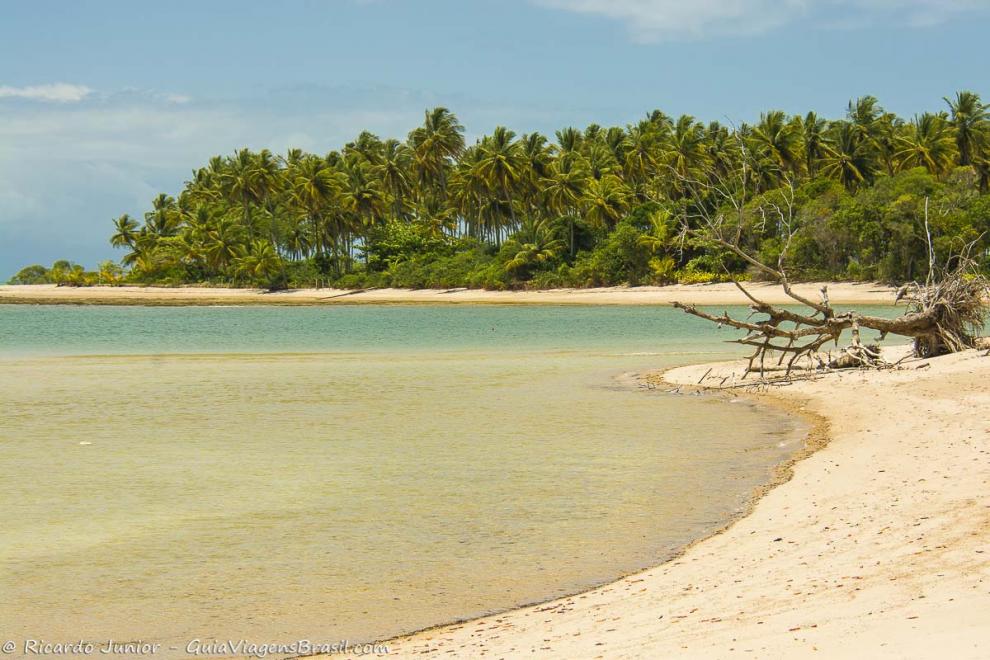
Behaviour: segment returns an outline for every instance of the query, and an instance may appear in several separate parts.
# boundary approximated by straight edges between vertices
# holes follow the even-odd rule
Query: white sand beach
[[[730,282],[704,285],[685,285],[517,291],[490,291],[474,289],[374,289],[353,291],[334,289],[300,289],[271,293],[256,289],[235,289],[200,287],[145,287],[131,286],[61,287],[54,285],[0,285],[0,303],[61,304],[174,305],[262,304],[279,305],[304,305],[378,303],[431,303],[519,304],[668,305],[675,301],[711,305],[748,304],[746,297]],[[837,304],[893,304],[896,289],[877,283],[827,283],[830,299]],[[777,304],[791,302],[775,284],[753,283],[746,287],[767,302]],[[800,293],[817,299],[824,283],[802,283],[793,287]]]
[[[817,416],[828,444],[793,465],[793,476],[758,500],[750,513],[721,533],[696,544],[675,560],[583,594],[459,624],[432,629],[388,643],[393,657],[495,658],[533,657],[548,658],[990,658],[990,414],[990,356],[973,351],[937,359],[905,361],[897,371],[844,373],[782,387],[756,397]],[[666,387],[695,385],[712,364],[675,369],[662,376]],[[704,382],[717,384],[740,365],[716,365]]]

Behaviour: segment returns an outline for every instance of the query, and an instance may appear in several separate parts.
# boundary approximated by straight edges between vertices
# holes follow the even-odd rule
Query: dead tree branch
[[[758,298],[740,282],[732,280],[749,302],[750,318],[743,320],[731,317],[727,312],[717,315],[677,301],[674,306],[694,316],[746,332],[744,337],[732,341],[755,349],[748,358],[747,373],[765,374],[782,368],[787,378],[797,364],[813,369],[889,366],[880,355],[879,346],[863,344],[861,329],[878,330],[881,340],[889,334],[913,338],[915,356],[926,357],[973,348],[988,314],[988,283],[967,251],[952,260],[956,264],[950,269],[940,269],[936,264],[926,201],[924,218],[930,264],[925,285],[915,283],[901,288],[894,303],[907,303],[907,312],[892,319],[851,312],[837,313],[829,299],[827,287],[822,288],[817,302],[794,291],[786,269],[786,258],[797,230],[794,186],[786,176],[784,186],[749,212],[757,214],[764,228],[774,221],[783,244],[776,265],[767,264],[748,251],[743,244],[746,206],[745,167],[738,187],[720,177],[713,181],[694,180],[678,175],[686,189],[713,195],[720,203],[715,211],[699,197],[695,215],[685,217],[681,234],[730,253],[781,286],[784,293],[807,311],[796,312],[770,304]],[[843,333],[849,330],[851,340],[836,357],[825,360],[819,351],[830,342],[838,346]],[[723,210],[729,210],[735,217],[729,220]],[[766,317],[755,321],[749,319],[757,315]]]

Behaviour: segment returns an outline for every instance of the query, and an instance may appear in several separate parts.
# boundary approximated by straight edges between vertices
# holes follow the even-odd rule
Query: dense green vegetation
[[[906,281],[926,271],[929,257],[924,223],[927,202],[936,257],[947,258],[972,241],[986,262],[990,211],[990,112],[976,93],[962,92],[946,100],[946,110],[905,120],[885,111],[873,96],[851,101],[845,118],[834,120],[769,111],[756,122],[735,128],[652,112],[635,126],[562,128],[552,141],[540,134],[520,135],[502,126],[468,147],[458,118],[442,107],[427,112],[424,123],[401,141],[363,133],[341,150],[320,156],[292,150],[283,156],[241,149],[230,157],[214,157],[194,174],[177,197],[159,194],[141,223],[125,214],[116,220],[111,244],[125,250],[123,274],[105,263],[98,274],[61,261],[50,270],[34,265],[16,275],[14,282],[52,281],[78,284],[127,282],[173,284],[197,282],[227,285],[368,287],[372,286],[517,288],[713,281],[731,275],[746,278],[745,264],[685,237],[679,230],[725,202],[724,187],[748,206],[742,217],[748,249],[774,261],[784,245],[781,229],[760,211],[783,190],[792,191],[798,228],[786,254],[790,270],[802,278]]]

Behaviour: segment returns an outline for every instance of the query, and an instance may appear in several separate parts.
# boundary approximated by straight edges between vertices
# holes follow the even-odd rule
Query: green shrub
[[[683,269],[677,272],[677,282],[680,284],[706,284],[721,281],[720,277],[716,274],[708,271],[689,269]]]
[[[49,275],[49,269],[40,265],[32,265],[22,269],[9,280],[9,284],[18,285],[25,285],[46,284],[51,282]]]

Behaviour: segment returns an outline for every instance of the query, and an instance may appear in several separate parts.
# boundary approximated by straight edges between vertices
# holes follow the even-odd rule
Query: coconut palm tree
[[[380,162],[373,169],[373,173],[381,183],[382,188],[390,196],[393,219],[399,220],[404,217],[407,200],[412,194],[411,171],[412,160],[410,150],[407,146],[394,139],[389,139],[383,144]]]
[[[673,174],[671,178],[671,189],[675,197],[684,194],[686,182],[698,178],[708,162],[705,146],[705,133],[703,125],[697,122],[690,115],[682,115],[676,122],[667,142],[663,147],[665,164]]]
[[[356,154],[372,166],[380,164],[383,153],[383,144],[379,137],[367,131],[362,131],[354,142],[345,145],[344,152],[345,156],[351,154]]]
[[[256,156],[253,170],[254,186],[255,195],[261,206],[269,216],[269,237],[273,244],[278,244],[276,209],[278,197],[281,192],[285,182],[279,159],[267,149],[262,149]]]
[[[203,251],[209,266],[217,273],[224,273],[231,264],[241,253],[245,240],[245,229],[233,218],[224,216],[217,219],[207,231],[203,244]]]
[[[645,188],[647,183],[655,177],[657,172],[658,161],[657,133],[648,122],[629,127],[626,133],[625,144],[623,148],[624,159],[623,164],[623,176],[634,188],[639,198],[644,201],[647,197]]]
[[[136,240],[139,223],[126,213],[118,217],[114,222],[115,232],[111,237],[110,242],[113,247],[133,247]]]
[[[248,233],[249,238],[254,236],[254,230],[251,212],[252,206],[259,203],[261,198],[258,182],[258,174],[254,155],[248,149],[240,149],[233,157],[228,160],[220,174],[220,189],[230,203],[239,205],[241,209],[242,223]]]
[[[809,177],[813,178],[817,175],[820,162],[831,152],[831,141],[827,133],[828,122],[813,112],[808,112],[801,123],[801,137],[806,171]]]
[[[544,199],[544,204],[551,213],[567,217],[569,238],[569,253],[572,258],[575,253],[574,221],[577,211],[589,178],[587,163],[578,153],[570,158],[560,157],[553,162],[550,167],[549,175],[541,180],[541,186]]]
[[[424,124],[410,132],[407,142],[413,153],[413,165],[422,191],[431,190],[441,198],[445,198],[447,178],[453,161],[457,159],[465,149],[464,130],[453,113],[441,106],[425,112]]]
[[[631,192],[624,182],[614,174],[607,174],[600,179],[590,178],[581,200],[587,220],[593,225],[610,230],[623,216],[628,209],[632,196]]]
[[[767,160],[782,171],[788,171],[792,174],[796,174],[800,161],[799,157],[801,130],[800,122],[789,121],[784,112],[777,110],[761,114],[759,123],[754,127],[750,135],[753,146],[753,152],[757,157]]]
[[[662,209],[649,215],[650,230],[639,237],[638,241],[640,245],[644,246],[653,254],[657,254],[663,252],[667,247],[670,241],[672,232],[671,227],[672,214],[668,210]]]
[[[353,213],[352,221],[342,226],[344,245],[349,261],[352,257],[355,235],[366,235],[368,231],[383,225],[387,206],[387,196],[381,185],[381,181],[373,175],[373,166],[367,160],[350,157],[344,160],[342,168],[346,178],[347,184],[343,192],[342,198]]]
[[[522,163],[522,173],[520,179],[520,188],[523,199],[529,213],[535,214],[540,212],[539,208],[540,182],[548,176],[552,158],[552,153],[547,138],[539,133],[531,133],[522,136],[520,140],[520,147]]]
[[[586,141],[583,151],[583,155],[585,158],[589,175],[595,179],[600,179],[609,174],[619,174],[621,171],[621,167],[612,150],[607,147],[602,141]]]
[[[564,246],[564,242],[557,236],[555,228],[547,218],[538,218],[529,217],[523,223],[519,231],[513,238],[519,243],[519,248],[511,260],[507,262],[505,267],[508,272],[518,272],[553,260],[558,257]]]
[[[149,233],[156,238],[165,238],[173,236],[178,232],[181,222],[176,202],[174,198],[165,194],[160,194],[152,201],[152,211],[145,214],[145,227]]]
[[[717,122],[713,121],[706,128],[704,134],[704,160],[710,181],[714,183],[725,180],[731,171],[736,167],[739,160],[739,146],[734,134],[726,127]]]
[[[559,130],[555,133],[559,155],[563,155],[580,151],[584,141],[584,137],[581,131],[573,127],[567,127]]]
[[[824,176],[838,180],[849,190],[853,190],[863,183],[872,181],[876,166],[874,151],[868,144],[868,140],[858,126],[847,120],[834,123],[830,130],[831,148],[823,160],[821,172]]]
[[[516,141],[514,132],[502,126],[497,126],[492,135],[482,139],[478,146],[478,158],[473,168],[475,175],[494,195],[507,212],[510,232],[518,226],[515,210],[514,195],[523,176],[526,161],[520,143]],[[501,231],[496,231],[496,243],[497,241]]]
[[[980,158],[986,146],[990,131],[990,105],[982,103],[979,95],[970,91],[961,91],[956,94],[955,100],[943,99],[949,107],[951,112],[951,125],[954,129],[959,159],[959,165],[964,166],[970,165]]]
[[[868,140],[872,139],[876,121],[884,112],[877,98],[868,95],[849,102],[847,108],[847,118],[857,132],[859,132],[863,138]]]
[[[283,243],[285,252],[293,259],[300,259],[309,256],[312,250],[311,235],[306,226],[304,219],[297,216],[290,219],[288,226],[284,233]]]
[[[284,269],[283,261],[269,241],[260,239],[256,239],[247,245],[240,246],[233,262],[233,269],[235,276],[254,284],[261,284],[270,285],[275,277]]]
[[[904,131],[896,137],[900,148],[895,155],[900,170],[916,167],[923,167],[936,177],[940,177],[950,169],[957,155],[955,138],[952,127],[944,113],[924,113],[907,124]]]
[[[310,244],[318,256],[322,256],[328,241],[327,214],[347,182],[342,174],[327,164],[325,160],[310,156],[303,159],[291,167],[289,172],[292,195],[292,202],[305,218],[309,226],[311,234]]]

